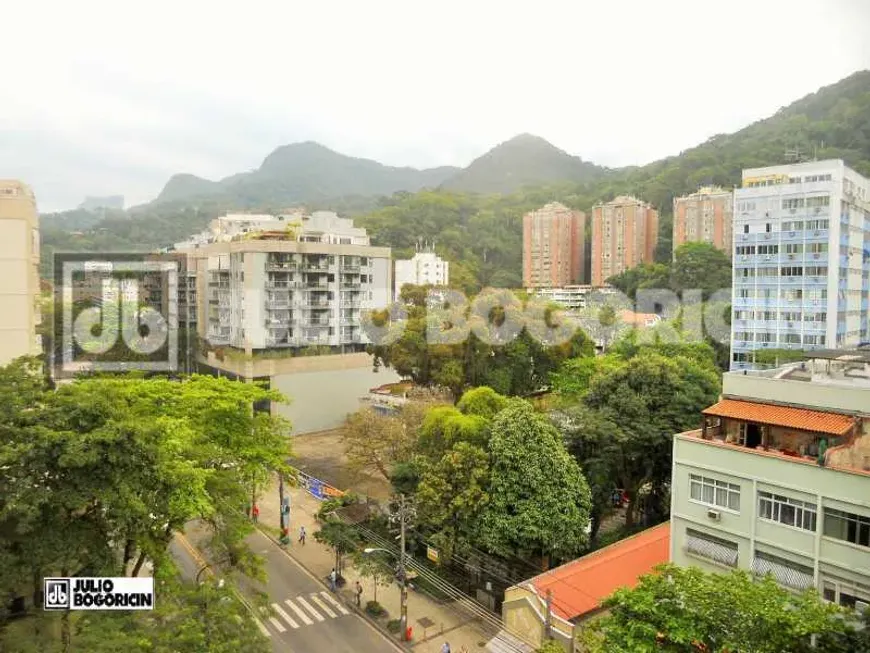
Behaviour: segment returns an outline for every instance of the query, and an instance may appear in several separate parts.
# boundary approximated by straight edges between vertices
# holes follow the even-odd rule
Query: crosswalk
[[[271,637],[273,632],[282,633],[323,622],[328,618],[334,619],[350,613],[331,593],[325,591],[285,599],[282,603],[275,602],[271,603],[273,614],[264,614],[262,620],[256,618],[257,626],[265,636]]]

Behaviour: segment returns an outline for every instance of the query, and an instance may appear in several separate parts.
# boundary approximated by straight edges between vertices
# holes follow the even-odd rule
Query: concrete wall
[[[360,398],[366,396],[370,389],[379,385],[401,380],[393,370],[381,367],[378,373],[373,373],[371,358],[366,355],[365,365],[340,369],[317,369],[278,374],[271,377],[271,387],[290,398],[291,404],[275,405],[272,411],[292,421],[294,434],[337,428],[343,424],[347,415],[360,409]],[[321,358],[337,358],[333,356],[307,357],[299,360],[312,361]]]
[[[772,401],[806,407],[816,407],[828,411],[867,412],[870,408],[868,388],[850,387],[843,385],[828,385],[821,383],[784,379],[777,379],[761,376],[747,375],[737,372],[723,373],[723,395],[730,395],[746,400]]]
[[[506,589],[502,609],[502,616],[505,628],[509,633],[523,641],[538,646],[542,644],[546,634],[546,605],[537,594],[522,586],[514,586]],[[553,638],[568,652],[573,651],[573,640],[575,633],[575,626],[554,614],[551,621]]]

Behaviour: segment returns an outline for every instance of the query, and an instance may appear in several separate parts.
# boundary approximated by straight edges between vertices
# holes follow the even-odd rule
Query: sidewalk
[[[416,653],[440,653],[442,644],[447,641],[454,653],[458,653],[464,644],[469,653],[485,650],[485,643],[491,638],[475,622],[473,618],[460,616],[456,611],[442,606],[422,595],[410,590],[408,596],[408,621],[413,630],[412,641],[408,643]],[[315,516],[321,503],[304,489],[285,486],[285,495],[290,496],[291,506],[289,530],[291,537],[291,544],[285,548],[289,554],[319,579],[325,580],[334,566],[335,557],[331,549],[318,543],[314,538],[314,533],[320,528]],[[259,522],[270,529],[269,535],[275,537],[280,527],[280,509],[277,478],[260,497],[258,504],[260,511]],[[347,603],[355,608],[355,599],[351,591],[358,579],[363,587],[362,605],[373,598],[373,582],[369,579],[360,577],[348,559],[343,575],[348,582],[338,593]],[[390,619],[400,617],[400,592],[398,586],[394,584],[377,587],[378,602],[387,610]],[[307,532],[306,545],[298,544],[299,527],[304,525]],[[420,624],[420,620],[432,624],[425,628]]]

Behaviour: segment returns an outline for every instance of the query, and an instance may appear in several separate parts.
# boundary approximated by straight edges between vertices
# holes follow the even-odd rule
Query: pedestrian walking
[[[333,568],[329,575],[330,585],[330,589],[334,592],[336,592],[337,574],[335,568]]]
[[[258,521],[259,513],[259,508],[257,504],[254,504],[254,505],[252,509],[252,519],[255,523]]]
[[[451,651],[449,643],[445,641],[441,649],[441,653],[451,653]]]
[[[304,525],[300,526],[299,535],[298,541],[303,545],[305,544],[306,536],[306,531]]]
[[[361,608],[361,596],[363,592],[363,589],[359,581],[357,579],[355,588],[356,602],[357,606]]]

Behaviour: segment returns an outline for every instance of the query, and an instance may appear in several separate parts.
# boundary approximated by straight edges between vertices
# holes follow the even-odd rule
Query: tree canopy
[[[526,402],[516,401],[495,416],[490,442],[491,476],[488,502],[480,518],[479,539],[488,550],[504,555],[539,556],[545,560],[545,567],[550,557],[565,559],[575,556],[582,551],[588,541],[586,531],[589,522],[590,496],[589,488],[578,464],[565,449],[558,431]]]
[[[283,400],[279,394],[257,386],[199,375],[183,380],[113,376],[85,378],[51,391],[44,382],[35,361],[22,360],[0,370],[0,397],[11,399],[0,421],[0,585],[3,589],[1,607],[14,597],[30,593],[36,601],[43,577],[82,575],[137,575],[147,559],[156,565],[166,561],[169,540],[192,519],[205,519],[215,531],[210,546],[218,558],[230,560],[237,571],[256,576],[260,573],[256,558],[243,543],[251,528],[243,516],[257,484],[263,483],[272,470],[284,470],[289,452],[286,423],[265,413],[255,413],[252,406],[262,400]]]
[[[862,650],[848,647],[857,645],[863,636],[854,630],[855,617],[837,606],[824,602],[812,588],[800,596],[783,589],[769,576],[762,579],[754,578],[744,571],[736,570],[726,574],[708,574],[694,567],[684,568],[665,564],[654,573],[644,576],[634,589],[619,589],[603,604],[609,615],[591,624],[583,642],[592,653],[672,651],[676,653],[721,653],[749,651],[756,653],[808,653],[812,652],[839,653]],[[819,638],[815,646],[810,642],[812,634]]]

